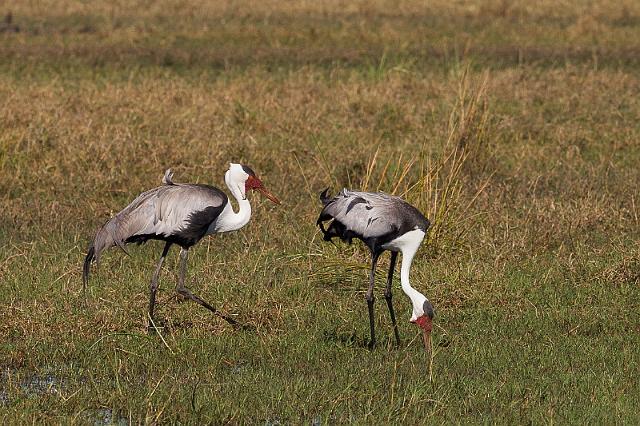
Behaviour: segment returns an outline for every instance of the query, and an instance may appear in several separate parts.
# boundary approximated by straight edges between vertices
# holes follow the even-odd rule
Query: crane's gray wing
[[[332,219],[344,227],[346,231],[361,239],[375,238],[383,236],[398,230],[400,226],[397,222],[397,204],[400,199],[383,193],[356,192],[344,189],[335,197],[327,202],[320,215],[318,223]]]
[[[324,235],[325,240],[329,240],[335,236],[350,242],[351,238],[359,238],[369,245],[378,245],[414,229],[420,229],[426,233],[429,226],[429,222],[420,211],[400,198],[380,192],[376,193],[352,191],[344,189],[331,200],[324,191],[320,198],[324,205],[317,222]],[[332,220],[329,228],[325,230],[322,222]]]
[[[158,238],[165,239],[170,237],[181,243],[180,238],[187,238],[183,242],[188,245],[203,237],[209,225],[215,221],[222,211],[227,202],[227,197],[223,192],[216,188],[204,185],[175,184],[169,178],[165,185],[142,193],[126,207],[107,222],[97,233],[93,243],[94,257],[98,260],[101,252],[115,245],[124,249],[124,244],[132,242],[143,242],[149,239]]]

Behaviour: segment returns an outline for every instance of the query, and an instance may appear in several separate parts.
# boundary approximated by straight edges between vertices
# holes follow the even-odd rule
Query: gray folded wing
[[[402,226],[402,219],[406,214],[404,210],[407,204],[399,198],[383,193],[360,192],[344,189],[326,205],[321,214],[321,220],[332,218],[340,222],[350,231],[356,234],[363,239],[379,237],[399,230]]]
[[[207,220],[213,221],[219,215],[227,201],[227,196],[221,191],[216,188],[200,185],[173,184],[169,179],[167,184],[142,193],[126,207],[107,222],[97,233],[93,243],[96,261],[98,261],[101,252],[115,245],[123,248],[125,243],[136,240],[135,236],[153,235],[167,237],[175,234],[188,228],[194,221],[203,222],[202,212],[207,212]]]

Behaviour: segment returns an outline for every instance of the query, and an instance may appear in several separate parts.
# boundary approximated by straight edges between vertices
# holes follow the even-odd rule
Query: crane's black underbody
[[[168,242],[172,244],[176,244],[185,249],[188,249],[202,239],[211,225],[215,222],[224,208],[224,206],[215,207],[211,206],[199,211],[192,213],[187,220],[187,225],[173,234],[167,236],[160,234],[140,234],[134,235],[126,239],[124,243],[131,243],[142,244],[149,240],[158,240]]]

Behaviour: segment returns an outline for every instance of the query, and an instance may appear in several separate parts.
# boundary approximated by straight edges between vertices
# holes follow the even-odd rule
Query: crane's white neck
[[[228,172],[225,176],[225,181],[231,193],[238,203],[239,208],[236,214],[233,209],[230,200],[228,201],[220,215],[213,226],[208,233],[216,233],[233,231],[244,227],[250,220],[252,211],[251,206],[246,196],[244,182],[237,182],[230,178]]]
[[[413,307],[411,321],[415,321],[419,317],[424,315],[424,303],[427,299],[424,295],[415,289],[410,285],[409,276],[410,268],[414,257],[426,233],[419,229],[415,229],[388,243],[385,247],[401,251],[402,253],[401,276],[401,285],[404,292],[411,300]]]

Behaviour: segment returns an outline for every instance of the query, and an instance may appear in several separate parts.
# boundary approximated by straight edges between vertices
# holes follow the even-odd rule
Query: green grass
[[[3,344],[4,362],[9,366],[4,385],[11,402],[2,408],[8,419],[24,414],[43,420],[68,416],[86,420],[105,407],[135,422],[157,418],[175,421],[290,422],[405,421],[423,419],[520,422],[531,421],[612,422],[626,419],[632,421],[638,401],[636,372],[638,343],[637,286],[620,286],[598,291],[604,280],[585,285],[589,272],[567,279],[563,270],[553,270],[545,280],[537,274],[547,263],[530,261],[506,273],[491,293],[470,293],[459,305],[439,308],[433,376],[429,377],[419,339],[411,326],[402,320],[401,329],[405,342],[399,350],[393,347],[385,311],[379,310],[381,343],[375,351],[364,349],[363,338],[367,335],[365,311],[357,286],[332,283],[319,287],[310,286],[298,270],[260,278],[260,288],[271,288],[270,295],[260,294],[243,276],[232,289],[198,277],[194,286],[213,300],[226,300],[225,308],[259,325],[257,332],[235,332],[191,303],[176,303],[167,291],[161,294],[160,316],[167,321],[166,343],[144,332],[145,274],[133,272],[149,266],[150,249],[145,249],[108,277],[94,280],[89,307],[84,310],[78,289],[66,293],[64,279],[55,283],[54,258],[31,267],[53,273],[22,273],[20,294],[39,294],[34,302],[8,303],[13,324],[21,324],[28,329],[5,332],[11,342]],[[442,283],[433,291],[435,300],[448,300],[469,278],[462,273],[458,282]],[[191,269],[200,270],[219,261],[219,255],[205,256],[203,246]],[[30,383],[50,377],[54,383],[42,390]],[[408,312],[407,302],[398,296],[398,312]],[[258,270],[270,269],[276,259],[265,259]],[[124,284],[137,281],[138,288]],[[17,338],[32,333],[32,339]],[[27,328],[36,323],[38,331]]]
[[[164,1],[113,6],[112,2],[19,3],[11,11],[19,32],[0,32],[0,278],[0,420],[4,423],[143,423],[234,424],[611,423],[634,424],[639,420],[640,268],[640,179],[639,70],[640,10],[635,3],[540,2],[536,9],[523,2],[420,3],[256,2],[213,3]],[[93,270],[86,304],[82,294],[81,263],[94,230],[143,190],[158,185],[166,167],[173,167],[176,181],[209,183],[221,187],[228,161],[249,163],[284,204],[280,207],[252,196],[254,218],[242,231],[203,239],[190,253],[188,287],[222,310],[256,329],[237,331],[199,306],[176,299],[177,249],[171,252],[161,276],[157,310],[162,336],[147,333],[148,284],[162,244],[131,247],[131,257],[112,249]],[[429,297],[436,309],[433,360],[426,357],[417,328],[409,322],[410,305],[396,280],[393,293],[403,345],[396,347],[382,292],[389,255],[381,258],[376,291],[377,348],[367,350],[368,322],[365,300],[368,256],[362,245],[324,244],[314,225],[320,206],[316,195],[327,186],[377,189],[402,194],[433,219],[432,233],[413,264],[412,283]]]

